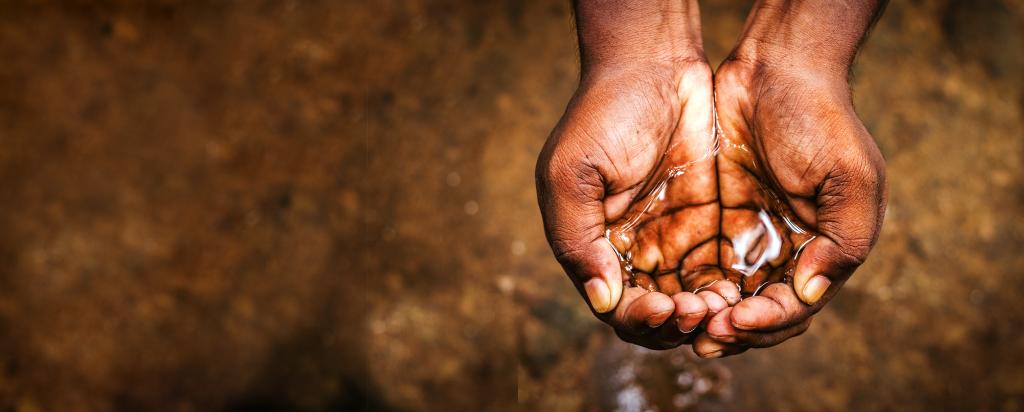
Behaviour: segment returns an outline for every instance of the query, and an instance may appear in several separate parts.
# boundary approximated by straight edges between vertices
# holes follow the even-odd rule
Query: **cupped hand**
[[[810,324],[811,316],[823,307],[864,260],[878,237],[887,200],[884,161],[875,143],[855,112],[845,76],[811,69],[768,65],[750,61],[732,60],[723,64],[715,74],[716,105],[723,147],[743,149],[719,152],[719,163],[745,164],[763,173],[765,182],[770,185],[803,226],[811,228],[818,235],[804,247],[797,260],[790,284],[778,283],[767,286],[762,292],[714,315],[703,333],[694,340],[694,351],[705,357],[727,356],[754,347],[772,346],[804,332]]]
[[[548,239],[557,258],[598,317],[612,326],[623,340],[654,349],[672,348],[691,341],[698,326],[708,314],[718,313],[727,307],[727,299],[709,292],[700,296],[678,287],[661,289],[666,293],[626,285],[619,259],[605,235],[608,223],[619,219],[643,190],[664,171],[665,165],[684,163],[708,155],[714,143],[712,71],[705,61],[676,61],[666,64],[645,64],[630,68],[585,73],[578,89],[561,120],[550,136],[539,158],[536,172],[539,201]],[[715,197],[714,169],[693,172],[694,178],[678,186],[683,190],[671,200],[683,206],[696,204]],[[724,294],[735,303],[739,297]]]

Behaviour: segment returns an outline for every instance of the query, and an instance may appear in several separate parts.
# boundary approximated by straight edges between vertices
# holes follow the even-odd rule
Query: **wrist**
[[[578,0],[575,7],[580,49],[581,68],[584,77],[596,72],[615,72],[627,70],[646,70],[659,71],[696,63],[706,64],[700,32],[700,23],[696,0],[675,1],[653,0],[628,1],[592,0]]]
[[[851,2],[831,0],[759,0],[753,7],[740,40],[729,58],[780,71],[784,71],[845,81],[861,43],[882,9],[884,2],[875,0]]]
[[[795,101],[811,99],[814,103],[809,107],[795,112],[804,114],[804,110],[817,109],[828,107],[848,107],[852,109],[852,98],[846,76],[829,73],[822,70],[800,70],[793,67],[776,65],[771,63],[734,59],[724,63],[715,73],[715,87],[717,99],[726,105],[739,111],[728,114],[719,113],[724,125],[728,116],[741,115],[743,119],[753,119],[758,112],[769,111],[779,107],[785,107]]]

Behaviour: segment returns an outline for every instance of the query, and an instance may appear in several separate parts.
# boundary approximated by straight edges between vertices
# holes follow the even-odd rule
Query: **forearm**
[[[861,44],[871,27],[883,10],[888,0],[757,0],[748,17],[743,34],[733,53],[733,58],[778,67],[790,67],[796,70],[808,70],[845,77]]]
[[[574,2],[580,47],[581,63],[585,74],[590,70],[639,64],[650,64],[669,65],[680,62],[705,60],[700,31],[700,19],[696,0],[641,0],[637,1],[619,0],[577,0]]]

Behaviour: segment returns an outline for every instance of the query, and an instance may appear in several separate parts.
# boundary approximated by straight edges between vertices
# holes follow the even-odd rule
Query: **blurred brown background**
[[[781,346],[720,361],[697,361],[684,350],[657,353],[628,347],[590,315],[550,254],[536,209],[532,173],[536,154],[575,87],[575,41],[568,1],[229,1],[4,1],[0,7],[0,411],[209,410],[541,410],[545,411],[736,410],[1024,410],[1024,164],[1024,1],[893,1],[859,59],[854,87],[859,111],[888,159],[892,198],[882,238],[868,262],[804,335]],[[741,29],[748,2],[716,0],[701,5],[711,61],[721,61]]]

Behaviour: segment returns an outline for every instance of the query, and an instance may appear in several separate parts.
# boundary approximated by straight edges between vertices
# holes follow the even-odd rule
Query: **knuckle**
[[[550,244],[556,258],[559,262],[566,263],[576,263],[586,260],[593,254],[592,243],[595,239],[587,238],[588,234],[593,233],[603,233],[598,227],[589,225],[579,226],[572,226],[564,224],[553,224],[548,226],[548,232],[550,239]]]
[[[864,225],[853,229],[846,229],[842,231],[833,231],[831,237],[836,244],[834,260],[840,262],[844,267],[855,268],[864,263],[875,242],[875,237],[868,225]]]
[[[848,262],[854,266],[859,266],[864,262],[874,243],[874,239],[870,237],[846,237],[840,241],[839,248],[839,252]]]
[[[823,230],[836,245],[824,258],[844,271],[849,271],[858,267],[864,263],[874,243],[874,238],[870,235],[852,235],[847,232],[840,232],[827,230],[827,225],[825,230]]]
[[[837,189],[848,190],[871,186],[879,180],[878,172],[870,163],[867,159],[857,156],[843,156],[841,160],[835,163],[831,176],[832,183]]]
[[[830,258],[841,263],[845,266],[852,267],[857,267],[863,264],[874,244],[875,238],[868,227],[858,227],[853,229],[847,228],[840,230],[826,230],[830,237],[837,246],[834,250],[834,256],[830,256]]]
[[[885,167],[884,160],[877,148],[871,147],[872,148],[860,149],[849,155],[841,157],[839,161],[835,164],[834,175],[843,178],[841,179],[848,187],[855,188],[862,188],[866,189],[879,187],[885,183]]]
[[[556,186],[562,178],[563,180],[565,163],[554,154],[546,151],[539,159],[535,171],[535,177],[538,187],[548,188]]]
[[[885,178],[871,167],[860,169],[848,169],[844,172],[833,174],[826,188],[822,191],[818,210],[828,211],[820,215],[819,230],[833,240],[838,245],[835,258],[853,267],[861,265],[877,240],[881,218],[884,214],[884,183],[880,184]]]
[[[575,199],[588,200],[598,200],[604,189],[603,178],[596,163],[591,162],[589,158],[580,159],[574,156],[564,155],[557,153],[543,153],[540,158],[535,169],[535,179],[538,190],[542,193],[553,191],[561,191]]]
[[[578,237],[577,235],[558,235],[557,233],[553,235],[551,243],[556,260],[562,264],[574,269],[583,261],[586,255],[582,247],[579,246]]]

